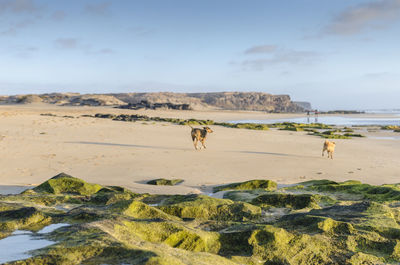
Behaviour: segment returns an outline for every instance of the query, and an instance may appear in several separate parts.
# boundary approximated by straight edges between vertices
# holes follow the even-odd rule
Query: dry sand
[[[209,119],[220,121],[251,119],[279,118],[300,115],[280,114],[267,114],[258,112],[206,111],[136,111],[99,107],[61,107],[43,104],[0,106],[0,135],[6,136],[0,142],[0,185],[7,185],[0,188],[0,193],[17,192],[25,186],[38,184],[59,173],[64,172],[87,181],[107,185],[118,185],[127,187],[136,192],[165,193],[200,193],[213,185],[260,178],[270,179],[282,184],[289,184],[314,179],[328,179],[340,181],[351,179],[373,184],[396,183],[400,182],[400,140],[387,140],[368,138],[344,140],[336,140],[337,145],[333,161],[321,156],[323,139],[300,132],[293,132],[273,130],[265,131],[226,128],[217,126],[213,127],[214,132],[207,140],[207,150],[194,151],[190,136],[190,128],[167,123],[139,122],[120,122],[107,119],[96,119],[87,117],[71,118],[41,116],[40,113],[50,113],[77,117],[84,114],[107,113],[137,113],[152,116]],[[183,184],[172,187],[162,187],[143,184],[144,182],[155,178],[180,178],[186,180]],[[377,132],[378,136],[392,136],[387,132]]]

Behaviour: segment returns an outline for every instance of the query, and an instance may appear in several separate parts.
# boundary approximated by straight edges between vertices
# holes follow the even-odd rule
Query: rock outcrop
[[[147,101],[153,103],[162,103],[167,102],[177,104],[189,104],[192,109],[208,108],[215,108],[229,110],[245,110],[256,111],[279,112],[300,112],[305,110],[302,107],[292,102],[289,95],[274,95],[266,93],[256,92],[220,92],[216,93],[140,93],[118,94],[113,94],[116,98],[129,103],[138,103],[142,101]]]
[[[307,111],[312,110],[312,107],[310,103],[309,102],[299,101],[295,101],[292,103],[294,103],[301,107],[305,110]]]
[[[13,104],[23,104],[40,102],[52,104],[82,106],[121,106],[122,108],[137,109],[143,108],[150,109],[164,108],[168,109],[187,110],[192,109],[196,110],[207,109],[240,110],[275,112],[302,112],[312,107],[308,102],[292,102],[289,95],[274,95],[266,93],[256,92],[229,92],[207,93],[182,93],[160,92],[158,93],[129,93],[107,94],[86,94],[82,95],[78,93],[55,93],[36,95],[28,95],[4,96],[0,97],[0,103]]]

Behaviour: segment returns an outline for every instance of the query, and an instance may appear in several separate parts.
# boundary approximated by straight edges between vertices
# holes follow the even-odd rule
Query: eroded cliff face
[[[112,94],[117,98],[128,103],[137,103],[144,100],[154,103],[160,103],[167,102],[177,104],[190,104],[192,109],[211,108],[215,108],[229,110],[249,110],[256,111],[279,112],[299,112],[304,111],[302,107],[292,102],[289,95],[272,95],[267,93],[253,92],[229,92],[207,93],[138,93]]]
[[[182,93],[161,92],[157,93],[129,93],[107,94],[90,94],[83,95],[75,93],[57,93],[37,95],[30,95],[4,96],[0,98],[0,103],[24,104],[31,103],[40,102],[63,105],[84,105],[101,106],[122,105],[132,103],[138,103],[145,101],[151,104],[158,103],[189,104],[191,109],[197,110],[206,109],[243,110],[255,111],[278,112],[300,112],[304,111],[304,106],[292,102],[289,95],[274,95],[266,93],[254,92],[229,92],[207,93]]]

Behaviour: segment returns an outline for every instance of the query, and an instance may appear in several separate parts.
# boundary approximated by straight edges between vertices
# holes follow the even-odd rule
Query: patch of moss
[[[139,201],[133,201],[129,200],[131,201],[121,201],[112,206],[112,211],[115,212],[121,213],[128,216],[139,219],[152,219],[175,220],[179,220],[179,218],[170,215],[165,213],[163,211]]]
[[[261,209],[258,207],[250,204],[223,199],[218,199],[203,195],[184,195],[180,196],[176,195],[164,200],[158,208],[167,213],[181,218],[185,218],[205,220],[210,220],[241,221],[255,219],[259,218],[261,215]]]
[[[306,189],[320,192],[337,193],[346,193],[361,196],[361,199],[365,199],[377,201],[400,201],[400,188],[393,186],[376,186],[367,184],[363,184],[359,182],[347,181],[348,182],[335,183],[317,184],[319,185],[312,184],[307,186]]]
[[[91,195],[95,193],[100,190],[102,186],[95,184],[91,184],[86,182],[82,180],[71,176],[64,173],[60,173],[47,181],[32,189],[36,192],[41,193],[62,194],[66,193],[72,194],[87,195]]]
[[[219,186],[213,188],[213,191],[216,192],[227,190],[245,190],[260,189],[271,190],[276,190],[277,186],[277,183],[273,181],[269,180],[252,180],[248,181],[236,183],[233,183],[225,185]]]
[[[355,133],[345,133],[344,136],[349,137],[366,137],[364,135]]]
[[[159,179],[152,180],[147,182],[147,184],[154,185],[163,185],[172,186],[177,185],[183,182],[185,180],[179,179],[172,179],[170,180],[168,179],[161,178]]]
[[[381,126],[381,129],[384,130],[399,130],[400,128],[400,126],[394,125],[389,125],[385,126]]]
[[[116,203],[120,201],[126,201],[143,196],[145,196],[144,194],[140,194],[134,193],[127,189],[122,187],[116,186],[108,186],[101,189],[91,196],[90,201],[91,203],[103,205],[110,205]]]
[[[257,256],[271,264],[341,264],[341,258],[334,255],[340,255],[340,252],[334,253],[339,250],[334,248],[331,241],[327,240],[321,235],[316,235],[312,236],[305,234],[299,234],[297,235],[289,232],[282,228],[278,228],[273,226],[267,225],[261,230],[255,230],[249,239],[249,243],[253,246],[253,255]]]
[[[259,130],[269,130],[269,128],[267,124],[248,123],[247,123],[238,123],[232,127],[242,129]]]
[[[144,240],[155,243],[163,243],[175,248],[179,248],[196,252],[203,252],[218,253],[219,249],[220,249],[219,234],[215,232],[207,232],[199,230],[191,229],[177,223],[167,222],[147,222],[143,221],[137,222],[132,222],[124,221],[122,226],[118,224],[113,228],[120,233],[130,233],[138,236]]]
[[[322,195],[302,194],[297,194],[275,193],[269,194],[264,194],[257,197],[253,199],[250,203],[261,207],[283,207],[296,209],[311,208],[320,208],[319,204],[321,200]]]
[[[357,252],[349,258],[346,262],[353,265],[361,265],[363,264],[368,265],[372,265],[385,264],[384,259],[382,258],[367,254],[361,252]]]
[[[0,231],[7,232],[13,231],[17,229],[36,230],[40,229],[40,228],[51,223],[52,219],[51,217],[44,214],[40,211],[33,207],[23,207],[18,209],[12,210],[0,211]]]

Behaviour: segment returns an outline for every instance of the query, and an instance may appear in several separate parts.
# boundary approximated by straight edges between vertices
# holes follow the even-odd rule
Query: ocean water
[[[22,230],[18,230],[14,231],[11,235],[5,238],[0,240],[0,264],[7,262],[24,259],[26,259],[32,256],[29,252],[38,249],[54,244],[55,242],[44,239],[39,236],[42,234],[49,233],[53,231],[58,228],[70,225],[68,224],[60,223],[58,224],[52,224],[35,233],[28,231]]]
[[[310,117],[302,117],[282,119],[276,119],[254,120],[241,120],[229,121],[232,123],[257,123],[268,124],[285,122],[306,123],[320,123],[332,125],[353,126],[379,125],[396,125],[400,126],[400,116],[396,118],[361,118],[353,117],[331,116],[322,116],[316,117],[312,116]]]
[[[229,121],[235,123],[261,123],[266,124],[286,122],[305,123],[322,123],[331,125],[352,126],[380,125],[396,125],[400,126],[400,111],[396,110],[375,110],[373,111],[366,111],[367,114],[371,114],[371,117],[357,117],[358,114],[352,115],[321,115],[317,116],[313,115],[307,116],[305,113],[303,117],[276,119],[252,120],[241,120]],[[378,114],[387,114],[385,118]],[[372,117],[376,114],[376,117]]]

